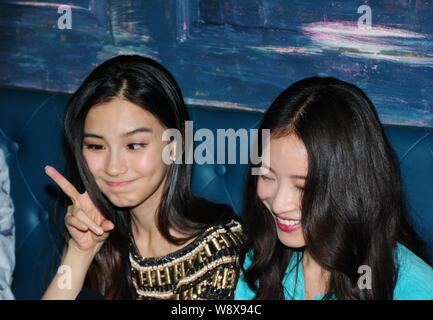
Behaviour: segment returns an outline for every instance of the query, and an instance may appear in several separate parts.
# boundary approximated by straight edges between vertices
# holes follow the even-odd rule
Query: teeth
[[[279,223],[290,226],[296,225],[300,224],[300,220],[288,220],[277,218]]]

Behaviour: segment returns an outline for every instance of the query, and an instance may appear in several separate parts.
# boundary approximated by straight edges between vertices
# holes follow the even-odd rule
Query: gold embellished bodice
[[[224,226],[215,226],[208,229],[183,248],[165,256],[153,258],[142,258],[134,244],[132,244],[129,257],[131,266],[132,282],[136,292],[136,299],[178,299],[182,300],[213,299],[233,299],[234,293],[240,270],[239,253],[244,240],[241,225],[233,220]]]

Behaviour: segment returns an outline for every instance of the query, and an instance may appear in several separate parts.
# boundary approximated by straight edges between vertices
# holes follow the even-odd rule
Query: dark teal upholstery
[[[54,213],[56,195],[54,185],[42,170],[47,163],[62,169],[63,163],[60,142],[60,132],[62,112],[68,98],[68,95],[3,88],[0,92],[0,147],[6,150],[7,160],[10,167],[12,197],[15,205],[16,233],[16,267],[13,285],[13,290],[17,299],[36,299],[40,297],[56,268],[61,252],[58,242],[59,232],[55,221],[61,221],[63,212]],[[433,129],[396,126],[386,126],[386,131],[400,159],[412,219],[416,228],[428,244],[430,257],[433,258]],[[212,165],[194,165],[193,186],[195,193],[215,201],[230,204],[238,214],[242,209],[242,195],[248,166],[243,164],[229,165],[216,164]],[[217,128],[250,128],[257,127],[261,117],[260,113],[219,109],[202,108],[195,106],[189,106],[189,112],[194,124],[194,129],[208,128],[215,133]]]

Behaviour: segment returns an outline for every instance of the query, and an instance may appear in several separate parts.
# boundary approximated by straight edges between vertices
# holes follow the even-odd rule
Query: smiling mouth
[[[281,224],[289,226],[292,226],[300,224],[301,221],[297,219],[282,219],[278,217],[277,216],[277,221]]]
[[[130,181],[117,182],[109,181],[105,181],[106,184],[111,187],[121,187],[126,186],[130,184],[134,181],[136,180],[132,180]]]
[[[277,226],[281,231],[290,233],[300,229],[301,227],[301,221],[299,220],[286,219],[282,219],[278,217],[276,217],[276,222]]]

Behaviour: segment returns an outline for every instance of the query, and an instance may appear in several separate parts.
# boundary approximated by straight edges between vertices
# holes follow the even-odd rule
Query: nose
[[[124,156],[118,152],[114,151],[111,151],[109,155],[106,162],[105,170],[108,175],[115,177],[123,174],[127,172],[128,169],[127,162]]]
[[[300,209],[300,200],[298,196],[294,192],[289,190],[289,189],[284,187],[280,187],[277,191],[272,203],[272,210],[274,214],[279,215]]]

